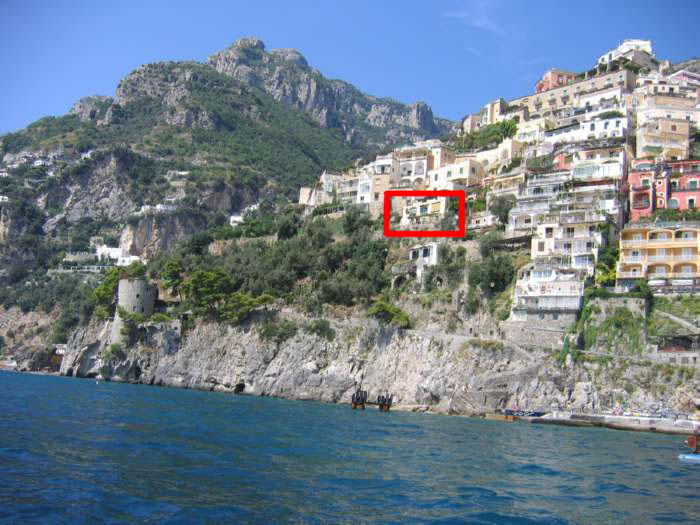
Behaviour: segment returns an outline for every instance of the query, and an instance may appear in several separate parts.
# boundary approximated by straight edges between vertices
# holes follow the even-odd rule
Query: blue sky
[[[64,114],[79,97],[91,94],[113,95],[119,79],[141,64],[161,60],[205,60],[208,55],[228,46],[240,36],[258,36],[268,48],[289,47],[300,49],[310,63],[328,77],[347,80],[369,94],[391,97],[407,103],[422,99],[431,105],[435,115],[458,119],[498,96],[510,98],[530,93],[538,77],[551,66],[577,71],[591,67],[598,56],[625,38],[651,38],[657,58],[676,61],[700,54],[700,46],[693,42],[700,16],[700,2],[695,0],[671,2],[590,0],[583,2],[499,0],[385,0],[278,0],[234,1],[124,0],[60,1],[2,0],[0,35],[0,133],[17,130],[43,116]]]

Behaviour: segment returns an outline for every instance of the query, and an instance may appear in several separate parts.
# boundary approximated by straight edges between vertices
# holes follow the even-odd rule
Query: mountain
[[[208,63],[218,71],[252,86],[261,88],[277,100],[289,106],[305,111],[320,125],[327,128],[341,130],[349,142],[380,147],[433,137],[450,130],[455,125],[450,120],[434,118],[431,108],[423,102],[406,105],[387,98],[378,98],[365,94],[349,83],[339,80],[326,79],[318,70],[311,68],[305,58],[295,49],[273,49],[267,52],[263,42],[255,38],[241,38],[228,48],[209,57]]]
[[[694,57],[671,65],[667,73],[672,73],[684,69],[694,73],[700,73],[700,57]]]

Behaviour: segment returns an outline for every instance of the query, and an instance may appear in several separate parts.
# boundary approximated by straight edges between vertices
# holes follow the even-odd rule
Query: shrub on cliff
[[[410,328],[410,320],[407,314],[403,310],[384,299],[377,299],[368,310],[368,315],[376,318],[385,323],[389,323],[400,328]]]
[[[468,282],[471,287],[479,286],[485,295],[492,296],[497,293],[504,291],[512,281],[515,275],[515,270],[511,258],[505,255],[495,256],[492,255],[484,259],[480,263],[472,265],[469,272]]]
[[[266,321],[259,330],[260,337],[264,340],[272,340],[278,345],[296,335],[298,329],[296,324],[292,320],[284,319],[280,321]]]

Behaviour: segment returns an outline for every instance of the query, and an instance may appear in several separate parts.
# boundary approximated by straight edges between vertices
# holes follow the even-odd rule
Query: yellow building
[[[620,235],[619,248],[620,254],[616,275],[618,286],[629,289],[637,279],[648,279],[650,284],[686,286],[700,276],[698,269],[700,265],[700,222],[637,222],[627,224]]]
[[[680,160],[687,159],[689,154],[689,139],[690,123],[686,120],[660,118],[648,121],[644,125],[638,126],[637,133],[636,155],[638,159],[647,158],[661,158],[665,160]]]

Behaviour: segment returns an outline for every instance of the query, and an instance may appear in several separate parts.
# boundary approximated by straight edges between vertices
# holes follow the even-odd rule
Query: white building
[[[116,263],[116,266],[128,266],[133,263],[136,262],[141,262],[141,258],[137,256],[134,256],[126,255],[124,256],[120,256]]]
[[[229,216],[229,224],[232,228],[239,224],[243,222],[243,216],[239,214],[234,214]]]
[[[102,261],[107,260],[117,261],[122,256],[122,252],[121,248],[117,247],[110,247],[106,245],[102,244],[96,246],[96,253],[97,259]]]
[[[627,58],[633,60],[643,53],[653,57],[651,40],[631,39],[625,39],[615,48],[610,50],[599,57],[598,62],[599,65],[606,64],[621,57]]]
[[[412,246],[409,252],[409,260],[415,264],[416,272],[416,276],[420,282],[426,268],[439,264],[439,244],[435,242],[419,245]]]
[[[9,202],[9,197],[4,195],[0,195],[0,203],[4,203]]]
[[[480,185],[483,179],[484,173],[482,164],[472,159],[466,159],[450,164],[446,165],[428,172],[427,186],[429,190],[451,190],[462,189],[471,186]]]
[[[573,321],[582,304],[585,280],[584,274],[576,270],[559,268],[555,265],[542,262],[533,262],[526,266],[518,272],[514,293],[512,311],[512,319],[516,321],[545,320],[560,321],[564,320]]]
[[[491,212],[487,211],[472,213],[469,217],[467,221],[466,230],[478,230],[490,227],[497,225],[498,222],[496,218]]]
[[[162,204],[155,205],[142,205],[140,209],[135,215],[139,215],[160,214],[175,211],[176,207],[172,205]]]

